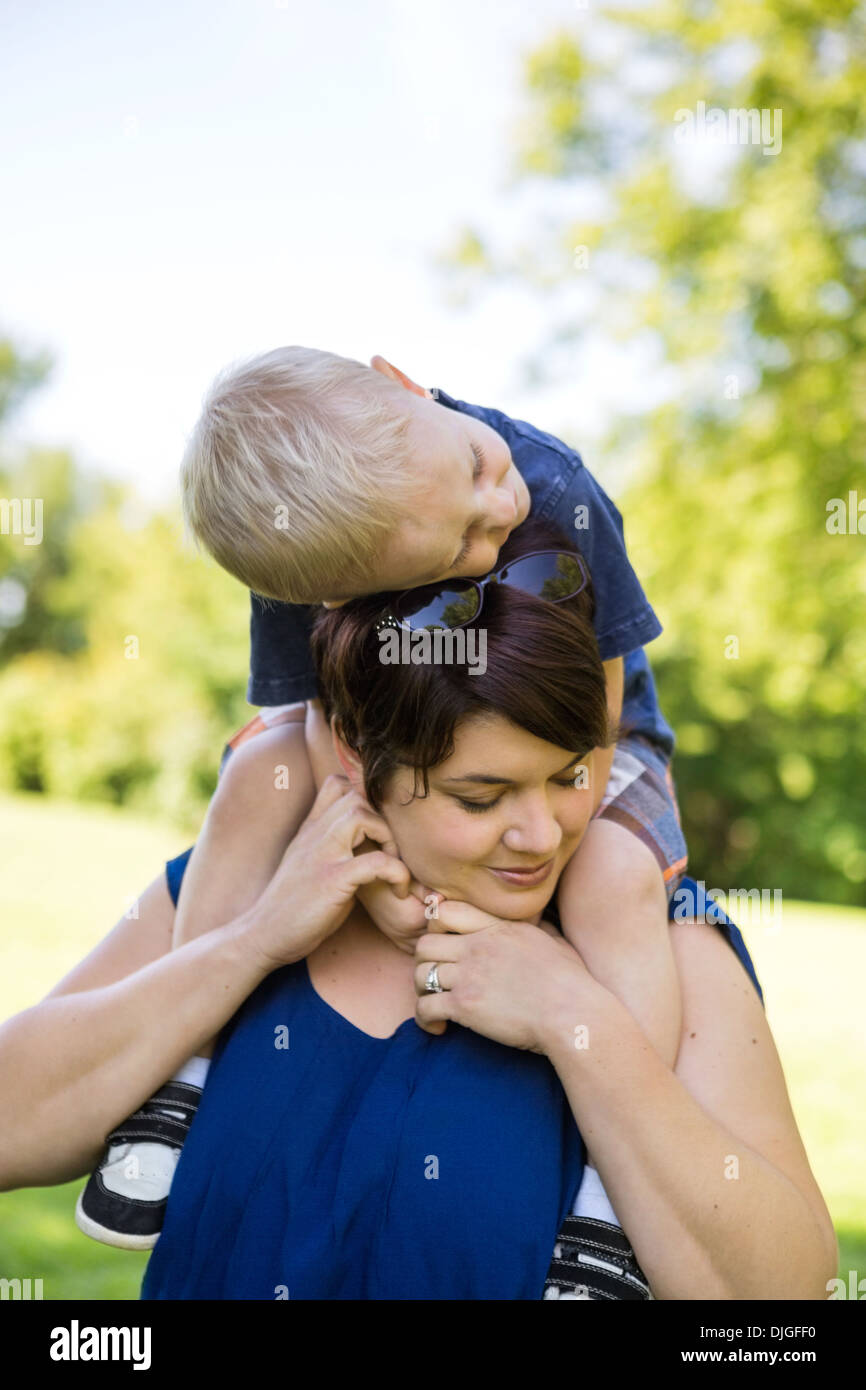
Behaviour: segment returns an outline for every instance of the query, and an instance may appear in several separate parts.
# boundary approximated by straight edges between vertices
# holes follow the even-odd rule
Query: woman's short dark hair
[[[594,604],[591,582],[577,597],[555,604],[507,585],[493,584],[485,587],[483,607],[471,626],[486,630],[486,670],[472,672],[468,664],[384,664],[377,623],[397,595],[391,592],[364,596],[335,609],[320,611],[310,639],[325,718],[336,717],[340,735],[362,760],[367,798],[378,811],[389,780],[399,767],[411,766],[429,793],[428,771],[452,755],[456,728],[464,718],[491,714],[503,717],[540,739],[584,757],[594,746],[608,746],[614,739],[608,721],[605,675],[592,623]],[[500,552],[495,569],[531,551],[552,548],[577,552],[573,541],[548,524],[529,518],[510,536]]]

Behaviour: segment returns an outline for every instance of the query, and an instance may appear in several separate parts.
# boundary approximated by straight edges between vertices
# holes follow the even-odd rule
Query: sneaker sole
[[[151,1250],[159,1239],[160,1232],[150,1235],[135,1235],[118,1232],[103,1226],[91,1218],[83,1209],[83,1190],[78,1198],[75,1211],[75,1222],[84,1235],[112,1247],[135,1251]]]

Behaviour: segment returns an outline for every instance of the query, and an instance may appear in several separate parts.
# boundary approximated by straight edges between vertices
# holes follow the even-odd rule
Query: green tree
[[[534,198],[531,239],[492,250],[492,229],[466,228],[453,254],[466,283],[518,277],[550,298],[552,328],[526,367],[540,381],[570,370],[604,338],[641,345],[658,395],[651,406],[618,419],[605,442],[605,464],[627,460],[632,483],[621,499],[631,553],[667,632],[650,650],[665,710],[680,736],[675,767],[694,871],[716,886],[769,885],[806,897],[862,903],[866,878],[866,729],[861,715],[866,677],[866,298],[866,17],[862,6],[842,0],[734,0],[722,7],[698,0],[669,0],[661,5],[578,9],[574,24],[530,55],[526,64],[527,116],[516,159],[516,184]],[[766,140],[739,144],[740,129],[756,133],[751,110],[780,125],[778,151]],[[834,531],[835,498],[849,500],[864,507],[859,530]],[[725,143],[700,138],[700,119],[719,109],[728,123]],[[565,428],[580,448],[580,427],[572,420]]]

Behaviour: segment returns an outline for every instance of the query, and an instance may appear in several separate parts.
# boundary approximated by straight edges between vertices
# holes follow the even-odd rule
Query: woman
[[[709,1115],[664,1065],[619,1002],[587,973],[578,954],[544,918],[559,877],[589,824],[593,800],[575,786],[577,769],[609,742],[603,673],[589,622],[589,593],[570,598],[569,559],[563,552],[545,586],[548,600],[506,585],[488,586],[475,621],[487,634],[487,667],[482,675],[464,665],[383,663],[383,596],[356,601],[319,618],[314,647],[324,706],[351,791],[331,781],[269,889],[270,902],[310,903],[310,881],[329,876],[336,827],[363,824],[373,840],[392,838],[414,877],[434,887],[439,903],[413,960],[377,931],[358,904],[340,923],[318,913],[310,935],[274,950],[272,971],[223,1032],[174,1179],[166,1219],[142,1288],[143,1298],[520,1299],[555,1292],[566,1271],[550,1259],[581,1182],[583,1150],[578,1124],[592,1135],[593,1154],[657,1297],[819,1296],[835,1268],[827,1213],[805,1161],[752,985],[727,1027],[748,1026],[755,1059],[740,1044],[735,1066],[747,1059],[761,1076],[736,1118],[750,1114],[762,1148],[724,1123],[718,1077],[711,1074]],[[712,991],[743,994],[741,965],[719,938],[706,957],[711,972],[693,984],[687,1018],[713,1004]],[[487,815],[506,794],[512,809],[505,833]],[[534,542],[527,531],[502,551],[509,565]],[[700,1020],[713,1051],[725,1027]],[[787,1243],[792,1267],[773,1272],[772,1262]],[[757,1258],[754,1245],[762,1229],[776,1244]],[[679,951],[697,965],[695,946],[682,938]],[[728,1181],[732,1158],[743,1182]]]
[[[835,1268],[835,1240],[790,1112],[778,1063],[753,987],[715,928],[678,923],[670,928],[683,983],[687,1065],[674,1077],[615,998],[592,979],[577,952],[541,922],[562,868],[586,828],[589,801],[573,786],[574,766],[607,740],[602,679],[581,625],[586,598],[555,604],[491,585],[484,594],[490,682],[447,667],[384,667],[377,659],[374,611],[364,601],[327,615],[320,630],[319,669],[330,712],[340,720],[344,766],[354,789],[328,783],[255,909],[198,941],[119,979],[109,951],[79,984],[10,1022],[5,1056],[22,1058],[32,1077],[29,1138],[5,1090],[2,1099],[10,1119],[0,1160],[3,1187],[63,1180],[92,1168],[100,1129],[91,1116],[127,1114],[227,1019],[199,1110],[180,1159],[163,1232],[144,1280],[144,1297],[541,1297],[554,1241],[580,1182],[583,1132],[656,1297],[820,1297]],[[392,837],[414,875],[446,896],[413,960],[380,935],[350,902],[363,875],[386,871],[382,855],[351,855],[363,832],[376,841]],[[490,797],[469,773],[512,786],[524,838],[517,847],[512,830],[492,847],[474,827],[485,815],[460,804]],[[580,672],[579,694],[565,681],[539,699],[539,673]],[[515,881],[516,857],[542,863],[537,882]],[[77,1056],[66,1073],[56,1044],[61,1035]],[[574,607],[570,642],[562,624]],[[417,795],[416,772],[430,791]]]

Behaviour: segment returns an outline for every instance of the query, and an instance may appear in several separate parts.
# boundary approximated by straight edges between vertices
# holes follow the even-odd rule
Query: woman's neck
[[[306,960],[312,986],[327,1004],[356,1027],[376,1037],[389,1037],[403,1021],[414,1016],[416,996],[414,982],[416,963],[413,955],[401,949],[380,931],[361,907],[357,905],[337,931],[323,941]]]

